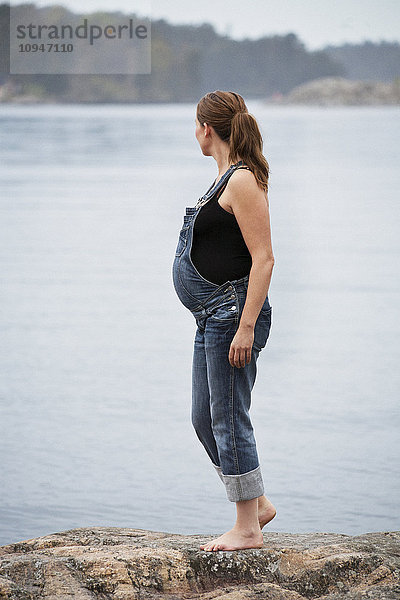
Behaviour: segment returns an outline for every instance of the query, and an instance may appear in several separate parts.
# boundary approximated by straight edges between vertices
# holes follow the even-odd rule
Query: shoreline
[[[287,95],[279,92],[267,97],[248,98],[248,101],[259,101],[268,106],[320,106],[327,107],[350,106],[400,106],[400,77],[390,82],[352,80],[341,77],[323,77],[308,81],[295,87]],[[138,101],[131,99],[118,99],[117,97],[98,101],[96,97],[84,99],[72,96],[40,96],[30,92],[23,94],[18,92],[11,83],[6,82],[0,89],[0,104],[9,104],[30,105],[35,104],[54,105],[58,104],[62,105],[69,104],[84,105],[88,104],[109,105],[148,105],[179,104],[179,102],[158,100]]]

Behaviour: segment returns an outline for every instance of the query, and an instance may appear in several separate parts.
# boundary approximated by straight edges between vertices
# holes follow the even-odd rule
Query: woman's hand
[[[254,327],[248,326],[240,326],[240,324],[231,343],[229,351],[229,361],[231,366],[242,367],[251,362],[252,349],[254,338]]]

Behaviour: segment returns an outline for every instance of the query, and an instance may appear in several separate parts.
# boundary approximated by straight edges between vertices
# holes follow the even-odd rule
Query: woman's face
[[[205,128],[198,120],[196,115],[195,120],[196,126],[195,131],[195,135],[203,154],[207,156],[209,155],[207,148],[209,144],[209,138],[206,138],[204,134],[205,132]]]

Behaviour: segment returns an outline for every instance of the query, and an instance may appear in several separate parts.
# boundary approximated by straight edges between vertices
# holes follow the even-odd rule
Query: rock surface
[[[306,104],[326,106],[333,105],[400,105],[400,79],[396,80],[391,83],[363,81],[349,80],[345,78],[337,77],[329,77],[327,78],[319,78],[305,83],[294,88],[288,95],[269,100],[283,104]]]
[[[206,552],[198,549],[210,536],[193,535],[189,536],[125,528],[89,527],[69,530],[0,547],[0,598],[14,600],[64,600],[74,598],[78,600],[96,599],[101,600],[187,599],[216,600],[302,600],[306,598],[317,598],[321,600],[358,600],[369,599],[390,600],[400,598],[399,568],[400,564],[400,532],[369,533],[357,536],[328,533],[308,533],[304,534],[270,533],[264,534],[264,548],[229,552]]]

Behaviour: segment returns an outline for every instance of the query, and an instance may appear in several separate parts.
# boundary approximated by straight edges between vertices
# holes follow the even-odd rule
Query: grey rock
[[[267,102],[286,104],[307,104],[324,106],[335,105],[400,105],[400,79],[395,80],[391,83],[364,81],[356,81],[338,77],[329,77],[327,78],[320,78],[307,82],[292,89],[290,93],[285,96],[281,96],[270,98]]]
[[[69,530],[19,542],[0,547],[0,598],[10,600],[65,600],[73,598],[80,600],[139,600],[164,598],[168,600],[194,599],[209,600],[303,600],[307,598],[317,598],[321,600],[389,600],[400,599],[400,532],[368,533],[356,536],[331,533],[290,534],[286,533],[264,533],[264,548],[227,552],[206,552],[198,549],[210,536],[172,534],[127,528],[89,527]]]

